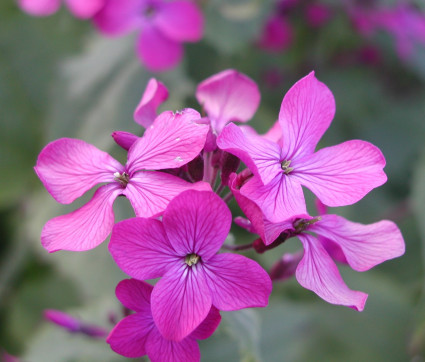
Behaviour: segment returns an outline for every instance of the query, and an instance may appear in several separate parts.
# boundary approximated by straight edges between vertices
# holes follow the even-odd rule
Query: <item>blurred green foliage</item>
[[[261,87],[262,103],[251,124],[264,133],[277,118],[282,97],[294,82],[311,70],[334,92],[337,106],[336,118],[320,145],[329,145],[355,138],[368,140],[381,148],[387,159],[388,182],[355,205],[333,210],[354,221],[369,223],[385,218],[397,221],[406,240],[406,255],[365,273],[357,273],[343,268],[342,273],[349,287],[370,293],[364,313],[328,304],[298,285],[295,280],[276,285],[268,309],[223,313],[223,322],[212,338],[200,342],[203,361],[421,361],[425,353],[424,249],[425,227],[425,49],[419,49],[406,63],[399,60],[388,36],[383,34],[372,41],[382,50],[382,61],[378,65],[361,63],[352,53],[365,40],[355,33],[344,13],[338,13],[321,29],[310,28],[301,15],[290,18],[296,34],[293,45],[284,52],[272,54],[259,50],[255,45],[262,25],[273,7],[273,1],[246,0],[232,1],[221,0],[201,2],[206,16],[206,33],[203,41],[186,47],[185,59],[176,70],[153,75],[140,66],[133,49],[134,36],[106,40],[96,33],[89,23],[76,20],[64,10],[49,18],[34,18],[23,14],[11,0],[0,2],[0,107],[1,111],[0,160],[1,169],[0,206],[2,242],[0,248],[0,347],[28,362],[47,361],[123,361],[104,343],[69,334],[42,321],[42,309],[59,308],[85,320],[110,328],[107,315],[119,313],[120,307],[114,296],[115,285],[124,276],[112,262],[105,245],[85,253],[61,252],[49,255],[40,245],[39,236],[43,224],[52,217],[73,210],[76,205],[58,205],[43,188],[32,170],[39,152],[46,143],[60,137],[76,137],[92,143],[123,161],[126,155],[113,143],[110,133],[117,129],[141,134],[141,128],[132,121],[132,114],[150,77],[155,76],[165,83],[170,91],[170,98],[161,109],[177,109],[188,106],[197,107],[194,95],[196,85],[208,76],[227,68],[235,68],[253,78]],[[256,258],[268,269],[286,251],[301,247],[296,240],[290,240],[279,248]],[[117,219],[132,217],[131,209],[124,198],[115,204]],[[235,229],[236,243],[248,242],[247,234]],[[332,7],[340,2],[328,0]]]

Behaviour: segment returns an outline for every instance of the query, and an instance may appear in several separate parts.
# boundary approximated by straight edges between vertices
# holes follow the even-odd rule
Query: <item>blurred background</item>
[[[111,329],[111,319],[119,318],[120,306],[114,295],[115,285],[126,276],[112,263],[106,244],[85,253],[60,252],[48,255],[38,240],[44,223],[52,217],[69,212],[85,202],[89,195],[68,206],[58,205],[43,187],[33,170],[39,152],[48,142],[61,137],[81,138],[125,162],[125,152],[115,145],[110,135],[114,129],[140,133],[140,126],[134,123],[132,115],[150,77],[154,76],[168,87],[171,97],[160,109],[199,108],[193,95],[198,83],[223,69],[234,68],[254,79],[260,87],[262,98],[260,107],[250,124],[263,134],[277,118],[283,96],[296,81],[311,71],[331,89],[336,99],[336,117],[318,147],[332,145],[351,139],[363,139],[377,145],[386,155],[388,182],[368,195],[356,205],[330,210],[356,222],[371,223],[385,218],[395,221],[401,229],[406,243],[405,255],[361,274],[341,266],[341,273],[350,288],[367,292],[369,297],[365,310],[360,313],[344,307],[330,305],[297,284],[295,279],[275,284],[268,308],[223,313],[223,321],[214,336],[200,343],[203,361],[425,361],[424,249],[425,235],[425,5],[424,1],[284,0],[203,0],[198,2],[205,16],[205,35],[201,42],[185,46],[184,60],[174,70],[153,74],[142,67],[134,52],[136,34],[106,39],[89,22],[76,19],[64,7],[52,16],[40,18],[27,15],[11,0],[2,0],[0,6],[0,168],[3,175],[0,179],[0,360],[13,361],[9,354],[27,362],[48,361],[120,361],[124,359],[113,353],[105,342],[70,333],[44,321],[41,313],[48,308],[61,309],[82,320]],[[263,255],[245,254],[256,259],[268,270],[283,254],[300,248],[300,243],[293,239]],[[127,201],[121,198],[114,205],[117,220],[133,216]],[[235,227],[233,232],[235,243],[247,243],[256,238]]]

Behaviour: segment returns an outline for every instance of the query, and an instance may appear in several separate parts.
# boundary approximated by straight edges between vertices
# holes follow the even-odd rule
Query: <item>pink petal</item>
[[[343,281],[335,264],[317,239],[310,235],[306,234],[302,234],[298,236],[304,247],[304,254],[303,258],[298,265],[296,272],[296,277],[299,283],[304,287],[314,292],[320,297],[329,303],[347,306],[362,312],[367,298],[367,294],[357,291],[350,290]]]
[[[116,264],[126,273],[136,279],[153,279],[163,276],[169,268],[181,259],[184,260],[184,257],[179,258],[168,240],[161,222],[155,219],[133,218],[118,222],[113,228],[111,238],[109,245],[109,250]]]
[[[101,33],[112,36],[124,34],[141,28],[143,24],[143,12],[142,12],[144,5],[140,0],[107,0],[102,8],[93,18],[94,23]]]
[[[312,155],[299,160],[299,166],[294,166],[293,176],[297,178],[302,185],[308,188],[325,204],[332,207],[353,204],[361,199],[374,188],[379,186],[386,182],[387,178],[383,170],[385,163],[384,157],[379,149],[375,146],[367,142],[358,140],[351,140],[338,145],[322,149]]]
[[[259,206],[263,213],[265,218],[271,222],[278,223],[282,222],[297,215],[303,215],[307,214],[306,206],[301,185],[290,175],[279,175],[271,182],[264,187],[258,178],[254,177],[247,182],[241,189],[241,194],[254,202]]]
[[[279,115],[279,120],[282,130],[282,157],[286,160],[292,160],[313,153],[318,142],[329,126],[334,116],[335,110],[335,101],[333,95],[326,85],[316,79],[313,71],[311,73],[297,82],[288,92],[283,99]]]
[[[280,158],[281,148],[275,143],[260,137],[245,135],[239,127],[234,124],[228,124],[223,130],[217,139],[217,144],[219,148],[232,154],[241,159],[254,174],[261,178],[262,183],[266,185],[272,181],[276,176],[282,173]]]
[[[200,339],[206,339],[210,337],[214,333],[218,326],[221,320],[221,316],[218,309],[212,306],[209,313],[203,322],[194,330],[190,336],[191,338]]]
[[[190,183],[170,174],[162,172],[148,171],[142,171],[135,174],[130,180],[123,193],[130,201],[138,217],[147,217],[156,216],[162,213],[166,208],[172,199],[184,191],[192,189],[196,190],[205,191],[211,190],[210,186],[207,182]]]
[[[115,199],[123,190],[116,184],[109,184],[101,187],[97,190],[91,200],[80,208],[68,214],[56,217],[48,221],[43,228],[41,235],[41,244],[50,252],[54,252],[60,250],[83,251],[92,249],[105,240],[111,231],[114,223],[114,215],[112,206]]]
[[[272,284],[270,278],[265,270],[256,262],[246,257],[236,254],[217,254],[204,265],[207,282],[211,292],[213,305],[220,310],[227,311],[238,310],[243,308],[258,307],[265,307],[268,303],[268,299],[272,289]]]
[[[178,42],[194,42],[198,41],[202,38],[204,21],[202,13],[198,6],[194,3],[189,1],[181,1],[177,0],[172,2],[163,2],[156,15],[154,18],[154,23],[166,37]]]
[[[106,342],[110,344],[112,350],[119,354],[129,358],[136,358],[147,354],[147,343],[149,335],[155,328],[151,314],[135,313],[123,319],[116,325],[107,338]]]
[[[178,168],[189,162],[197,156],[203,148],[209,128],[208,125],[199,124],[195,122],[200,118],[199,113],[192,109],[185,109],[176,113],[169,111],[161,113],[149,129],[145,133],[130,149],[128,155],[128,169],[130,173],[143,169],[157,169]]]
[[[140,102],[134,112],[134,116],[135,122],[147,128],[152,124],[157,116],[157,109],[164,101],[168,99],[168,91],[164,84],[158,81],[154,78],[151,78],[148,83]]]
[[[261,48],[267,50],[271,52],[278,52],[282,51],[286,49],[291,45],[293,38],[293,32],[292,28],[290,24],[283,16],[276,15],[268,19],[262,31],[261,37],[258,44]]]
[[[56,12],[59,8],[61,3],[60,0],[19,0],[18,3],[21,9],[31,15],[38,16],[47,16],[52,14]]]
[[[86,19],[93,17],[104,5],[108,1],[104,0],[66,0],[67,5],[70,10],[76,17]]]
[[[171,39],[161,32],[156,27],[149,25],[145,25],[137,43],[137,54],[139,58],[146,67],[147,68],[152,71],[163,71],[168,70],[176,66],[181,61],[183,54],[183,47],[181,43]]]
[[[404,254],[405,248],[404,241],[400,231],[396,225],[391,221],[385,220],[372,224],[367,225],[351,222],[337,215],[323,215],[320,221],[312,225],[309,229],[314,232],[329,239],[337,244],[342,250],[349,264],[354,270],[361,271],[367,270],[387,260],[395,258]]]
[[[48,144],[41,152],[34,168],[38,176],[48,191],[54,198],[58,202],[66,204],[70,203],[90,189],[98,183],[114,181],[114,173],[117,172],[123,173],[124,169],[122,165],[108,154],[98,149],[94,146],[78,139],[61,138]]]
[[[281,144],[282,134],[282,130],[279,121],[276,121],[270,129],[263,135],[261,136],[271,141],[276,143]]]
[[[150,334],[146,345],[147,353],[151,362],[199,362],[201,357],[198,345],[195,339],[188,337],[178,342],[168,340],[163,337],[156,327]]]
[[[139,312],[146,313],[151,311],[150,303],[150,299],[153,286],[143,281],[138,280],[134,279],[125,279],[120,282],[117,286],[115,292],[116,296],[123,305],[127,308],[134,311]]]
[[[260,93],[258,87],[254,81],[245,75],[234,70],[230,69],[221,72],[208,78],[199,84],[196,93],[196,98],[207,114],[211,121],[213,129],[219,134],[224,126],[231,121],[245,122],[252,118],[258,107],[260,100]]]
[[[131,133],[122,131],[114,131],[111,135],[116,143],[124,149],[129,150],[130,148],[139,137]]]
[[[228,207],[217,195],[212,192],[203,192],[190,190],[182,193],[171,201],[163,216],[164,227],[171,243],[179,255],[185,255],[194,253],[200,256],[202,261],[205,262],[217,252],[224,242],[229,232],[232,219],[231,213]]]
[[[180,341],[194,331],[202,322],[207,316],[211,308],[211,294],[205,279],[201,263],[195,264],[189,267],[182,258],[181,263],[174,265],[167,273],[155,286],[151,296],[152,314],[156,325],[163,336],[167,339],[175,341]]]

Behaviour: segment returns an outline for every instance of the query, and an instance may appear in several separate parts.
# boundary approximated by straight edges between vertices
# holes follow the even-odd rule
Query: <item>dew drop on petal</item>
[[[179,137],[174,140],[176,141],[180,141],[180,138]]]
[[[184,160],[179,156],[178,155],[175,159],[175,161],[181,162]]]

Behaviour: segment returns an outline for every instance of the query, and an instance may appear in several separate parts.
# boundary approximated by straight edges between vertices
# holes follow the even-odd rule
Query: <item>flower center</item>
[[[300,233],[309,228],[307,227],[321,220],[321,216],[319,216],[317,217],[309,220],[305,219],[299,219],[294,222],[293,225],[295,229],[296,233]]]
[[[289,174],[294,169],[293,167],[289,167],[291,163],[291,160],[285,160],[281,163],[281,167],[285,174]]]
[[[114,175],[114,177],[115,181],[119,182],[121,186],[126,187],[129,182],[129,175],[125,172],[124,171],[121,175],[119,172],[115,172]]]
[[[185,259],[185,263],[189,266],[196,265],[200,259],[200,258],[201,257],[194,253],[186,255]]]

